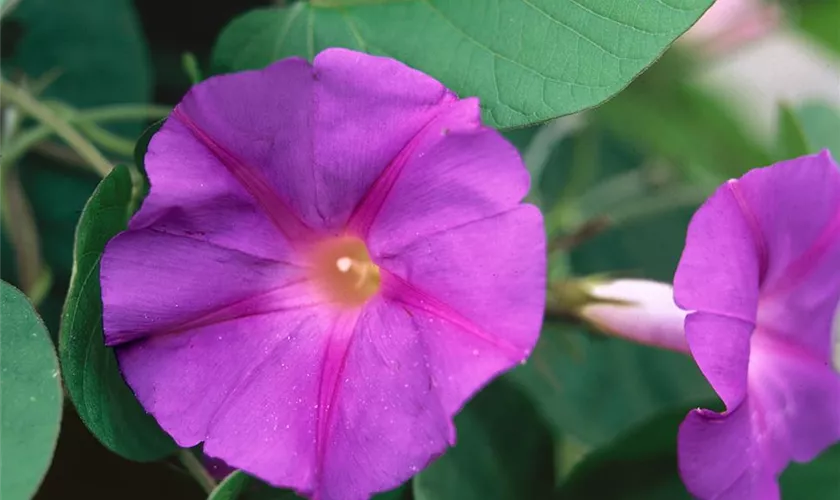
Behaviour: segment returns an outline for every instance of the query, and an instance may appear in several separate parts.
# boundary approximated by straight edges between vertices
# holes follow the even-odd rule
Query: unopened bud
[[[685,339],[684,322],[687,312],[677,307],[673,298],[673,289],[671,285],[654,281],[627,279],[610,281],[595,281],[586,284],[589,299],[578,310],[578,315],[593,326],[606,333],[640,343],[682,352],[688,352],[688,347]]]

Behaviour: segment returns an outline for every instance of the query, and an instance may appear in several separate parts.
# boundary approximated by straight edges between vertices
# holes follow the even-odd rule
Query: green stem
[[[132,105],[113,105],[68,113],[66,121],[71,124],[85,124],[89,127],[92,124],[148,119],[156,120],[165,117],[171,112],[171,108],[160,106]],[[5,148],[2,160],[3,165],[14,163],[35,145],[45,140],[54,133],[54,129],[47,125],[39,125],[17,135],[14,141]]]
[[[155,120],[164,118],[170,114],[172,108],[167,106],[153,105],[120,104],[99,107],[77,112],[80,120],[95,122],[107,122],[126,121],[148,119]]]
[[[209,473],[198,458],[188,449],[181,449],[178,453],[178,458],[187,470],[205,491],[205,492],[209,494],[216,488],[217,484],[214,478]]]
[[[41,257],[40,241],[31,205],[27,199],[20,182],[16,169],[8,168],[0,172],[0,222],[4,231],[8,237],[15,256],[18,279],[22,289],[37,308],[51,286],[53,276]],[[21,120],[20,115],[15,108],[11,107],[4,110],[2,117],[4,127],[2,138],[4,144],[15,136]]]
[[[92,122],[78,121],[78,128],[92,141],[97,145],[106,150],[122,156],[131,156],[134,150],[135,142],[124,138],[107,130]]]
[[[104,177],[113,168],[109,161],[86,139],[67,122],[59,117],[48,107],[40,103],[26,91],[3,79],[0,83],[0,97],[36,119],[49,127],[63,140],[99,174]]]

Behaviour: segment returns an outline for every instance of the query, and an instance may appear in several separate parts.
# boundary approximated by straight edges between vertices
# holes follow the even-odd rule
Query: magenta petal
[[[369,56],[341,49],[328,49],[317,56],[312,66],[299,59],[282,60],[263,69],[213,77],[195,86],[179,105],[171,119],[192,130],[197,139],[242,179],[251,179],[259,189],[250,189],[251,195],[262,193],[268,197],[262,204],[264,210],[279,212],[275,220],[284,220],[296,215],[305,226],[334,228],[344,223],[369,187],[390,161],[447,103],[456,99],[439,82],[394,60]],[[152,184],[156,181],[150,169]]]
[[[693,217],[688,228],[685,247],[674,278],[675,302],[684,309],[700,311],[734,317],[749,323],[755,323],[761,262],[760,233],[754,220],[744,214],[742,202],[730,181],[719,188],[698,210]]]
[[[388,167],[402,168],[399,174],[388,187],[377,184],[371,194],[378,189],[384,191],[384,199],[370,230],[369,239],[373,252],[391,253],[417,239],[480,219],[490,217],[517,206],[527,192],[529,181],[527,172],[516,150],[495,131],[479,126],[479,109],[477,100],[470,99],[455,103],[432,123],[424,134],[432,137],[415,139],[420,143],[404,160],[405,164]]]
[[[288,243],[253,197],[225,167],[219,159],[200,142],[186,126],[176,119],[168,119],[151,140],[145,159],[145,165],[152,188],[138,212],[130,219],[129,228],[135,230],[153,226],[156,231],[182,236],[265,258],[284,258],[288,253]],[[241,238],[242,231],[247,231],[251,237]]]
[[[692,410],[681,425],[678,436],[678,465],[681,476],[689,492],[700,500],[771,500],[779,497],[774,474],[765,469],[761,453],[751,436],[751,413],[748,401],[734,410],[723,415],[707,410]]]
[[[424,468],[432,458],[443,453],[448,445],[452,434],[451,415],[443,409],[439,393],[447,388],[448,382],[435,380],[429,368],[434,360],[430,358],[424,331],[416,326],[420,319],[396,304],[376,299],[367,306],[359,318],[333,398],[324,451],[321,490],[316,498],[368,499],[370,493],[394,488]]]
[[[183,235],[168,234],[155,229],[124,232],[110,241],[102,258],[100,276],[102,286],[103,320],[106,344],[115,345],[150,335],[172,333],[179,330],[245,315],[274,310],[292,305],[288,298],[297,296],[285,288],[300,282],[302,270],[285,263],[263,259]],[[306,296],[296,295],[304,302],[294,302],[296,306],[306,303]]]
[[[536,342],[542,319],[545,297],[545,241],[541,214],[534,206],[525,205],[513,210],[422,238],[388,256],[381,256],[381,265],[411,287],[392,287],[385,282],[385,294],[436,316],[440,319],[460,326],[464,334],[485,338],[486,349],[499,349],[507,352],[511,360],[518,361],[527,357]]]
[[[310,438],[302,439],[313,430],[313,412],[306,410],[316,405],[317,391],[316,370],[323,352],[323,331],[312,316],[313,310],[304,310],[253,316],[155,337],[117,347],[118,360],[126,380],[146,409],[181,446],[193,446],[206,439],[205,453],[221,458],[231,465],[268,478],[282,478],[290,485],[305,486],[315,462]],[[219,428],[230,413],[240,416],[235,429]],[[249,445],[269,439],[277,446],[275,450],[255,449]],[[228,446],[219,453],[218,441],[228,442]]]
[[[299,236],[301,226],[320,227],[321,220],[316,201],[317,191],[312,175],[313,149],[298,146],[312,141],[314,106],[314,79],[308,62],[298,59],[285,59],[260,70],[211,77],[193,87],[178,105],[157,136],[180,127],[187,129],[194,140],[203,145],[206,157],[212,155],[216,162],[193,160],[205,167],[204,175],[234,179],[287,238]],[[156,188],[156,176],[177,176],[179,169],[177,153],[167,150],[162,152],[158,163],[147,166],[153,193]],[[150,150],[156,145],[153,137]]]
[[[750,360],[750,340],[755,325],[730,317],[697,312],[687,316],[685,323],[686,339],[693,357],[699,368],[723,401],[729,411],[733,411],[744,399],[747,393],[748,371]]]
[[[315,165],[313,175],[318,186],[318,202],[321,212],[331,227],[343,224],[373,183],[393,160],[418,136],[427,124],[456,101],[455,96],[434,79],[393,59],[371,56],[343,49],[326,49],[316,56],[313,63],[316,81],[314,133]]]
[[[803,462],[812,460],[823,450],[840,440],[840,375],[832,367],[829,359],[815,358],[812,353],[797,346],[757,333],[754,339],[750,370],[750,396],[755,401],[754,440],[766,443],[767,459],[775,473],[780,471],[792,460]]]
[[[779,163],[770,168],[750,172],[741,181],[742,190],[763,228],[768,249],[769,263],[765,279],[762,284],[759,323],[766,328],[766,333],[809,350],[821,359],[828,359],[831,355],[830,337],[825,332],[829,331],[834,313],[840,299],[840,279],[831,279],[840,271],[840,170],[825,151],[824,153]]]
[[[789,291],[793,288],[824,280],[824,276],[813,272],[813,267],[831,254],[834,266],[826,269],[840,270],[840,253],[836,250],[840,245],[840,171],[827,152],[776,163],[770,167],[750,171],[737,182],[745,202],[762,231],[763,243],[767,250],[767,270],[761,285],[763,297]]]
[[[807,462],[816,457],[820,452],[840,439],[840,375],[825,361],[814,359],[810,353],[756,332],[752,345],[749,379],[749,396],[738,406],[722,415],[706,410],[697,410],[690,413],[680,428],[678,447],[680,472],[688,490],[701,499],[714,498],[738,500],[761,500],[778,497],[777,477],[791,461]]]

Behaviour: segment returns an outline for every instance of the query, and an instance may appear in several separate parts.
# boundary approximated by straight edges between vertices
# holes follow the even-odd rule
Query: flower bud
[[[594,281],[586,284],[589,299],[578,310],[578,316],[605,333],[640,343],[682,352],[688,352],[684,331],[684,320],[687,313],[676,306],[673,297],[673,289],[671,285],[647,280],[625,279],[610,281]]]

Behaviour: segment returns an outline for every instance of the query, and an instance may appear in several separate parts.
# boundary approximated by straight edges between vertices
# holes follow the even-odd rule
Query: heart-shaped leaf
[[[111,450],[129,459],[140,461],[156,460],[174,451],[176,447],[171,438],[162,431],[154,419],[145,412],[121,376],[113,350],[105,346],[103,337],[101,292],[99,278],[100,260],[106,244],[115,235],[125,229],[134,205],[133,185],[128,167],[117,166],[99,185],[86,205],[77,228],[74,253],[74,267],[67,299],[62,316],[59,350],[67,390],[81,418],[96,437]]]
[[[583,0],[496,0],[492,2],[457,0],[311,0],[283,8],[254,10],[233,21],[223,32],[213,52],[214,69],[219,72],[262,67],[275,60],[290,56],[312,57],[326,47],[344,47],[396,58],[436,78],[462,96],[480,96],[486,122],[501,129],[539,122],[592,107],[620,91],[702,15],[713,0],[621,1]]]

